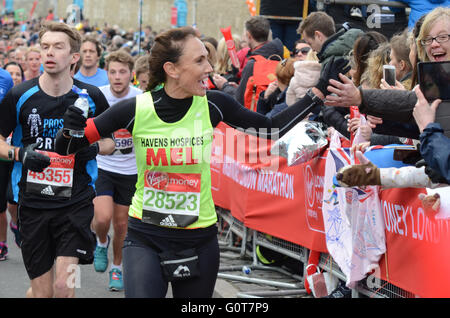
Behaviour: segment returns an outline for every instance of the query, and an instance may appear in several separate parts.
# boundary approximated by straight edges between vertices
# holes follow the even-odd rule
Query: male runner
[[[79,71],[75,74],[74,78],[81,81],[98,87],[108,85],[108,79],[107,72],[104,70],[99,68],[98,65],[102,52],[102,48],[100,42],[95,39],[96,38],[88,37],[83,40],[81,47],[81,66]]]
[[[109,273],[110,277],[109,288],[113,291],[123,290],[122,269],[122,251],[123,243],[127,230],[128,209],[134,194],[137,177],[137,171],[132,136],[125,128],[114,132],[116,149],[111,156],[97,155],[99,174],[96,184],[97,196],[94,200],[95,214],[93,222],[93,228],[97,236],[97,245],[94,256],[94,266],[96,271],[103,272],[107,269],[108,264],[107,251],[109,243],[108,231],[112,219],[114,228],[113,249],[114,259]],[[131,55],[121,49],[108,55],[106,59],[106,68],[110,85],[99,87],[111,106],[124,99],[128,99],[142,93],[140,89],[131,86],[132,72],[134,65],[134,61]]]
[[[22,240],[21,248],[25,266],[31,282],[33,297],[73,297],[76,265],[92,263],[93,259],[94,238],[90,230],[90,225],[93,215],[94,184],[97,172],[95,157],[100,149],[107,153],[113,150],[106,138],[96,145],[74,155],[60,156],[54,152],[54,142],[58,129],[63,126],[63,115],[68,107],[74,104],[81,89],[88,89],[90,104],[90,117],[97,116],[109,106],[102,93],[95,87],[72,79],[70,75],[70,66],[78,61],[81,38],[78,32],[63,23],[51,22],[43,25],[39,34],[44,72],[41,76],[13,87],[7,94],[1,103],[2,115],[0,119],[0,157],[15,162],[11,177],[14,198],[19,204],[19,227]],[[5,142],[7,136],[14,131],[11,146]]]

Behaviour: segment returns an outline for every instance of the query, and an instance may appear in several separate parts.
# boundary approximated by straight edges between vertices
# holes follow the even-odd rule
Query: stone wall
[[[245,0],[187,0],[188,6],[187,24],[192,25],[195,21],[198,29],[205,35],[219,38],[222,36],[219,28],[231,25],[233,33],[242,35],[244,23],[250,16]],[[138,15],[139,9],[139,0],[84,0],[84,16],[90,20],[91,25],[103,26],[105,22],[111,25],[117,24],[124,29],[132,28],[137,29],[139,25]],[[151,25],[155,31],[159,31],[170,27],[171,10],[174,0],[143,0],[142,15],[142,21],[143,25]],[[66,17],[66,7],[71,4],[73,0],[40,0],[35,12],[35,16],[45,16],[49,8],[55,8],[55,12],[58,17]],[[14,9],[24,8],[28,11],[32,8],[33,0],[15,0]],[[194,20],[194,10],[196,19]]]

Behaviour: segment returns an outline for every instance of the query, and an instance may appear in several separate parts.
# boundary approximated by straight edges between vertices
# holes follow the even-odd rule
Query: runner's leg
[[[209,298],[213,296],[214,289],[217,278],[217,274],[219,269],[220,259],[220,254],[217,237],[214,237],[205,245],[198,249],[199,267],[200,276],[189,279],[172,282],[173,298]]]
[[[114,230],[113,245],[113,265],[122,265],[122,255],[123,243],[127,232],[128,214],[129,206],[118,204],[114,204],[113,226]]]
[[[114,206],[112,197],[108,195],[101,195],[96,197],[93,201],[94,205],[94,217],[92,222],[92,226],[97,236],[98,240],[102,243],[107,243],[107,235],[109,231],[111,222],[113,215]]]
[[[77,266],[79,259],[75,257],[60,256],[56,258],[56,269],[54,287],[54,298],[71,298],[75,297],[75,289],[77,281],[80,278],[76,276],[80,273],[77,269]],[[34,294],[34,287],[33,292]]]
[[[54,296],[53,291],[53,275],[54,273],[53,268],[47,272],[42,275],[31,280],[32,297],[37,298],[51,298]]]
[[[163,298],[166,296],[168,288],[168,283],[163,277],[160,263],[160,259],[157,252],[151,248],[133,240],[126,238],[124,242],[123,255],[123,275],[125,294],[125,298]]]

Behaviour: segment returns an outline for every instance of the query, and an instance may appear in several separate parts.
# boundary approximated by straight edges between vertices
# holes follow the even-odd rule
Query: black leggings
[[[125,292],[125,297],[130,298],[165,298],[168,288],[168,282],[164,277],[161,268],[158,251],[132,236],[128,235],[124,242],[123,255],[123,276]],[[209,237],[207,242],[202,242],[201,247],[197,248],[199,260],[199,268],[200,276],[184,280],[176,281],[171,283],[174,298],[210,298],[213,294],[220,262],[218,241],[217,236]]]

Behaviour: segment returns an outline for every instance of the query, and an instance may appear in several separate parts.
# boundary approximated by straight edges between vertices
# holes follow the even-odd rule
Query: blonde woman
[[[233,74],[233,69],[225,39],[221,38],[218,43],[216,55],[216,62],[214,66],[215,72],[223,76],[230,81],[231,78],[235,77],[235,74]],[[233,35],[233,39],[235,44],[235,47],[238,48],[241,41],[239,35]],[[233,79],[237,82],[237,77]]]

